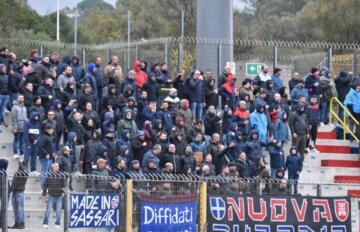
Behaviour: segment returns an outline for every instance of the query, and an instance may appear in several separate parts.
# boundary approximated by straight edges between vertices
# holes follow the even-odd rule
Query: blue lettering
[[[299,228],[299,230],[297,231],[302,232],[316,232],[313,230],[309,227],[305,225],[300,225]]]
[[[213,224],[213,228],[212,226],[213,231],[224,232],[229,232],[230,230],[229,231],[229,226],[222,224]]]
[[[277,228],[277,232],[295,232],[295,230],[294,226],[288,225],[278,225]]]
[[[347,232],[346,226],[344,225],[338,225],[336,226],[331,226],[331,231],[334,232]]]
[[[268,225],[255,225],[255,231],[258,232],[270,232],[270,226]]]

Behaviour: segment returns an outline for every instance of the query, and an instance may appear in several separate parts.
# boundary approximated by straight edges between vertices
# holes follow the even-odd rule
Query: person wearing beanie
[[[75,79],[76,83],[79,83],[82,78],[86,75],[84,67],[80,64],[80,58],[77,56],[75,55],[71,57],[71,63],[72,73]]]
[[[146,152],[147,143],[145,141],[145,135],[143,131],[139,130],[138,130],[135,135],[135,137],[132,141],[132,147],[134,159],[139,160],[141,163]]]

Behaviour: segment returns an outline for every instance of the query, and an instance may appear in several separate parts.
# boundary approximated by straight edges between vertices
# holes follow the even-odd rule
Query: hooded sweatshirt
[[[25,146],[29,146],[33,144],[35,140],[39,141],[40,135],[40,120],[35,120],[35,117],[38,116],[40,117],[38,113],[36,112],[31,112],[30,115],[29,120],[25,123],[24,130],[24,140]]]
[[[147,74],[137,66],[140,65],[141,65],[141,61],[137,60],[136,60],[133,65],[133,70],[135,71],[136,75],[135,81],[138,88],[141,89],[146,82],[147,80]]]

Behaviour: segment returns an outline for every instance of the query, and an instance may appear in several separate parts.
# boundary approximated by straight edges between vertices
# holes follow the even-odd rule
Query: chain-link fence
[[[76,52],[74,44],[67,44],[61,43],[14,39],[0,39],[1,44],[17,54],[18,58],[28,57],[32,48],[38,49],[40,56],[48,56],[55,51],[59,52],[61,56],[77,54],[80,58],[82,64],[86,64],[94,61],[97,56],[101,57],[106,64],[114,54],[118,56],[120,64],[125,71],[131,69],[134,60],[139,59],[147,62],[149,72],[153,63],[168,63],[172,78],[174,78],[179,71],[183,70],[189,73],[195,69],[199,59],[202,59],[201,63],[211,62],[214,58],[217,62],[212,69],[214,78],[223,73],[224,65],[227,61],[234,61],[236,64],[236,75],[239,80],[253,77],[246,69],[246,64],[252,63],[268,65],[271,73],[274,67],[279,67],[283,70],[282,75],[285,81],[289,79],[294,72],[298,72],[302,76],[307,75],[310,71],[311,67],[326,67],[330,68],[335,76],[343,69],[356,74],[360,64],[358,63],[360,44],[314,42],[282,41],[240,40],[229,41],[201,38],[160,38],[130,42],[115,42],[98,45],[86,45],[80,44],[76,46]],[[227,47],[233,48],[233,60],[224,60],[224,54],[221,54],[221,50]],[[213,52],[207,56],[199,58],[197,55],[197,49],[206,48]]]

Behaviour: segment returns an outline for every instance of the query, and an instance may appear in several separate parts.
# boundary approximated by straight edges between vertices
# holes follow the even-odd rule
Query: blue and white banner
[[[108,227],[115,227],[119,226],[120,218],[120,196],[115,194],[106,194],[102,195],[96,194],[70,194],[70,228],[101,227],[101,228]]]
[[[141,200],[141,208],[140,231],[143,232],[161,232],[165,231],[188,232],[196,232],[196,221],[197,209],[195,200],[191,199],[192,201],[188,202],[180,201],[176,202],[176,199],[172,198],[169,202],[165,199],[158,200],[152,201],[147,200],[147,201]]]

